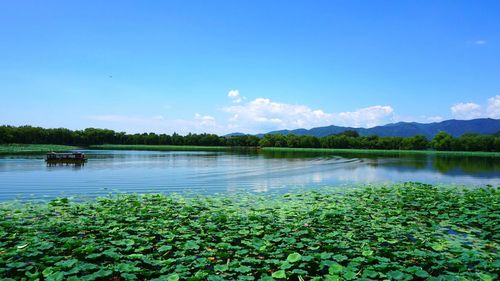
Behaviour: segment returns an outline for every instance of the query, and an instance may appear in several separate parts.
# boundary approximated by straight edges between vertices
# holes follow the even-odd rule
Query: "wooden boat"
[[[51,153],[47,153],[45,161],[48,163],[83,163],[87,161],[87,159],[84,153],[79,152],[65,153],[61,153],[49,152]]]

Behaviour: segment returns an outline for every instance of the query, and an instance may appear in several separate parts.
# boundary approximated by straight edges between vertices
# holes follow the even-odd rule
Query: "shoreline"
[[[198,150],[213,150],[217,151],[240,150],[250,150],[272,152],[301,152],[324,153],[349,153],[370,154],[393,155],[427,155],[450,156],[466,156],[489,157],[500,157],[500,152],[467,151],[445,151],[423,150],[399,150],[365,149],[344,149],[322,148],[298,148],[276,147],[241,147],[219,146],[186,146],[164,145],[92,145],[88,147],[91,149],[128,150],[144,150],[153,151]]]
[[[70,150],[86,149],[95,150],[126,150],[149,151],[231,151],[240,150],[272,152],[290,152],[319,153],[346,154],[360,154],[383,155],[417,155],[440,156],[486,157],[496,158],[500,156],[500,152],[468,151],[446,151],[424,150],[394,150],[372,149],[346,149],[324,148],[299,148],[277,147],[245,147],[223,146],[205,146],[183,145],[117,145],[113,144],[97,145],[91,145],[87,147],[63,145],[43,144],[5,144],[0,146],[0,155],[41,154],[53,151],[56,152],[62,152]]]

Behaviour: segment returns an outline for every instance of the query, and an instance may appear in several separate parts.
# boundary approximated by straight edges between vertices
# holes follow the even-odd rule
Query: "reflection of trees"
[[[380,154],[376,152],[370,153],[360,153],[345,151],[334,151],[336,152],[321,151],[273,151],[264,150],[260,153],[266,158],[319,158],[323,157],[325,158],[340,157],[350,159],[370,160],[369,162],[379,166],[378,162],[382,165],[407,165],[418,168],[418,167],[425,168],[428,157],[427,155],[417,154],[399,154],[401,153],[388,154],[384,153]]]
[[[427,156],[408,156],[406,157],[391,157],[393,158],[381,157],[371,158],[372,163],[371,161],[370,165],[373,166],[378,167],[378,166],[386,168],[403,169],[409,170],[413,169],[414,170],[429,169],[428,158]]]
[[[487,157],[455,157],[437,156],[432,158],[433,168],[444,174],[455,173],[468,173],[472,174],[489,173],[493,173],[500,174],[500,159]]]
[[[340,157],[348,159],[358,159],[367,163],[371,166],[385,168],[403,170],[435,170],[442,174],[469,174],[473,175],[488,174],[500,174],[500,159],[491,157],[449,156],[436,156],[421,154],[377,154],[376,152],[372,154],[349,152],[320,152],[298,151],[264,151],[260,154],[267,159],[278,159],[282,158],[291,159],[302,159],[321,158],[330,159],[334,157]]]
[[[287,159],[314,158],[323,157],[327,158],[331,158],[336,155],[328,152],[316,152],[294,151],[275,151],[261,150],[261,155],[266,159]]]
[[[374,166],[399,169],[412,168],[418,170],[424,169],[437,171],[443,174],[469,174],[473,175],[488,174],[500,174],[500,159],[489,157],[448,156],[406,155],[401,155],[398,157],[362,157],[372,159]]]

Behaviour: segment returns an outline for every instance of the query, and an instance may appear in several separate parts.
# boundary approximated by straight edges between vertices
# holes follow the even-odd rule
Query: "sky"
[[[403,121],[436,122],[449,119],[500,118],[500,1],[461,0],[405,1],[332,0],[324,1],[260,0],[204,1],[52,1],[0,0],[0,124],[84,129],[88,127],[107,128],[131,133],[144,132],[169,133],[259,133],[280,129],[309,128],[330,125],[368,127]]]

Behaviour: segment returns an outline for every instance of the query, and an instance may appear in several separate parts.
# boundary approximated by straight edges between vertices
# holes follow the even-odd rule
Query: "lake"
[[[68,165],[46,166],[43,155],[29,156],[0,156],[0,201],[15,199],[48,199],[60,196],[80,195],[85,198],[120,192],[203,193],[268,192],[283,192],[302,189],[344,185],[347,189],[351,184],[388,183],[412,181],[428,183],[439,183],[467,185],[500,185],[500,158],[487,157],[435,156],[427,155],[385,156],[345,153],[337,154],[325,153],[242,151],[202,152],[177,151],[167,152],[136,151],[84,150],[90,160],[82,166]]]

